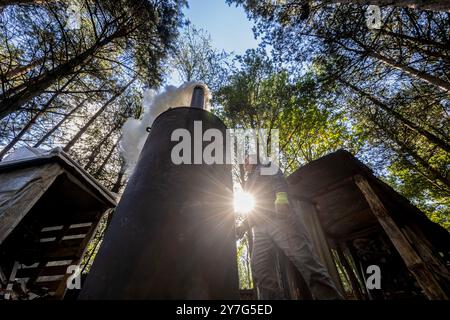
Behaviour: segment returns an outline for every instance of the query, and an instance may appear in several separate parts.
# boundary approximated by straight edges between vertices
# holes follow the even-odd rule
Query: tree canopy
[[[121,192],[126,181],[119,143],[123,123],[128,117],[141,118],[143,89],[158,89],[172,73],[182,81],[203,81],[212,89],[215,113],[231,128],[280,129],[281,167],[287,175],[302,165],[340,148],[347,149],[371,166],[378,175],[421,208],[435,221],[449,227],[447,216],[450,189],[448,170],[450,148],[448,134],[450,21],[447,1],[310,1],[302,0],[280,1],[224,0],[231,5],[242,6],[255,23],[254,32],[262,44],[240,56],[215,47],[208,32],[188,23],[182,13],[188,1],[118,0],[43,1],[0,1],[0,160],[22,145],[45,148],[61,146],[113,192]],[[79,21],[75,27],[70,24],[70,9],[76,5]],[[368,5],[380,6],[379,26],[374,19]]]

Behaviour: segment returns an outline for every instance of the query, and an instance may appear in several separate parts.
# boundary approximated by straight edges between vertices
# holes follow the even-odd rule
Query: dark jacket
[[[288,184],[283,174],[280,169],[275,175],[261,175],[261,169],[262,165],[257,165],[255,169],[249,176],[244,187],[245,191],[253,195],[255,202],[254,216],[256,217],[262,214],[265,215],[273,215],[275,211],[275,205],[276,193],[281,192],[288,192]]]

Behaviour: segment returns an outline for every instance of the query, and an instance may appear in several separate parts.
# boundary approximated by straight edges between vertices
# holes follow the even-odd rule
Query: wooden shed
[[[337,286],[343,291],[350,291],[350,299],[447,299],[450,295],[450,236],[447,230],[429,220],[424,213],[382,181],[373,175],[370,169],[345,150],[340,150],[310,163],[300,168],[288,177],[295,209],[307,227],[318,254],[327,267]],[[367,268],[372,265],[379,266],[381,273],[381,288],[369,290],[365,284],[369,274]]]
[[[0,278],[3,299],[31,299],[45,296],[54,299],[62,299],[66,290],[67,268],[71,265],[78,265],[97,226],[101,217],[116,204],[115,196],[103,187],[66,154],[60,149],[55,149],[49,152],[42,152],[35,149],[27,148],[24,155],[0,163]],[[24,296],[19,296],[16,292],[21,292]]]

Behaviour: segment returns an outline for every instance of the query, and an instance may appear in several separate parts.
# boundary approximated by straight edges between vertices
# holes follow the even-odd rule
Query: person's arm
[[[245,234],[250,228],[248,220],[248,218],[246,218],[237,226],[236,227],[236,234],[237,240],[239,240],[245,236]]]

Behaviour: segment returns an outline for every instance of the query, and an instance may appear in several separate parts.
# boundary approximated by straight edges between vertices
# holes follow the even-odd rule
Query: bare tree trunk
[[[117,141],[110,150],[106,157],[100,166],[97,170],[93,175],[96,179],[97,178],[100,176],[104,169],[106,165],[110,160],[111,157],[113,153],[116,149],[119,143],[119,140],[117,140]]]
[[[347,4],[375,5],[380,6],[391,6],[408,8],[415,9],[435,11],[450,11],[450,1],[446,0],[325,0],[324,2],[332,3]]]
[[[111,191],[115,193],[119,193],[123,185],[123,179],[125,172],[126,163],[122,160],[122,164],[119,172],[115,183]]]
[[[393,68],[397,69],[406,73],[413,77],[428,83],[436,86],[445,91],[450,92],[450,83],[437,77],[430,75],[427,73],[408,66],[395,61],[373,51],[369,51],[368,54],[373,57],[377,59],[383,63]]]
[[[432,181],[435,180],[439,181],[445,185],[448,189],[450,186],[450,182],[448,178],[440,172],[434,168],[423,158],[414,150],[406,145],[406,143],[397,138],[395,134],[389,133],[389,137],[395,146],[399,148],[398,153],[399,151],[405,155],[411,156],[417,164],[412,164],[409,160],[408,162],[414,167],[418,164],[424,168],[428,173],[426,178]],[[386,133],[386,128],[375,119],[371,117],[371,121],[378,127],[380,131]],[[421,171],[415,168],[414,169],[420,172]]]
[[[83,99],[81,103],[80,103],[76,106],[68,113],[51,129],[36,143],[33,147],[37,148],[47,139],[57,130],[58,130],[63,123],[72,115],[81,108],[88,99],[89,98],[84,98],[86,99]]]
[[[98,155],[100,151],[105,144],[110,138],[113,133],[121,126],[117,124],[110,129],[110,130],[101,140],[94,148],[90,154],[89,158],[88,156],[88,161],[84,168],[87,172],[88,171],[94,162]]]
[[[8,145],[4,147],[2,151],[0,153],[0,161],[5,156],[8,151],[12,149],[15,145],[28,131],[31,127],[42,114],[44,114],[47,109],[53,102],[76,77],[78,75],[75,75],[69,79],[62,87],[55,92],[55,93],[41,109],[37,111],[37,112],[30,120],[14,138]]]
[[[376,52],[373,48],[369,47],[356,38],[351,39],[363,49],[361,50],[354,50],[344,46],[338,42],[337,43],[342,46],[347,50],[357,52],[362,55],[366,55],[376,59],[382,63],[390,67],[401,71],[417,79],[428,83],[434,85],[443,90],[449,92],[450,90],[450,83],[437,77],[431,75],[423,71],[421,71],[409,66],[398,62],[392,59],[380,54]]]
[[[348,51],[355,52],[363,56],[367,55],[368,56],[376,59],[382,63],[390,67],[401,71],[417,79],[428,83],[436,86],[442,90],[449,92],[450,90],[450,83],[438,77],[431,75],[426,72],[418,70],[414,68],[396,61],[392,59],[378,53],[372,48],[367,46],[358,39],[352,38],[355,43],[360,46],[362,50],[354,49],[345,46],[337,41],[334,41],[336,43]],[[333,41],[331,38],[330,41]]]
[[[10,150],[17,144],[23,136],[35,122],[39,116],[43,114],[42,109],[36,113],[22,129],[11,141],[9,144],[4,147],[0,153],[0,162],[3,158],[8,152]]]
[[[16,111],[27,102],[43,93],[46,89],[59,79],[67,76],[73,73],[76,67],[82,65],[90,57],[91,49],[59,66],[50,71],[29,80],[26,84],[20,85],[20,87],[26,87],[22,90],[18,90],[15,88],[9,90],[0,96],[0,119]]]
[[[443,140],[409,120],[399,113],[386,105],[386,104],[352,84],[345,80],[339,77],[338,81],[342,83],[356,92],[368,99],[373,103],[402,123],[412,130],[424,136],[431,142],[435,144],[444,150],[450,153],[450,146],[447,142]]]
[[[405,35],[383,30],[379,30],[380,34],[386,35],[393,38],[396,38],[396,40],[402,40],[405,42],[400,45],[404,46],[413,52],[418,51],[422,53],[426,56],[432,58],[440,59],[448,63],[450,62],[450,57],[446,48],[445,44],[436,42],[428,39],[423,39]],[[446,46],[449,47],[450,43]]]
[[[450,44],[447,44],[428,39],[414,37],[403,34],[388,31],[381,29],[380,32],[382,34],[389,35],[389,36],[412,42],[420,45],[431,46],[444,50],[448,50]]]
[[[395,143],[399,146],[401,151],[405,153],[410,155],[416,162],[426,170],[429,172],[431,178],[439,181],[449,188],[450,188],[450,183],[449,179],[434,168],[424,159],[422,157],[409,147],[403,142],[402,142],[397,139],[395,139]]]
[[[84,52],[62,64],[47,72],[28,81],[26,88],[9,96],[10,93],[15,91],[14,88],[5,93],[0,95],[0,119],[4,118],[5,116],[18,110],[24,104],[43,93],[47,88],[59,79],[66,77],[74,73],[76,68],[85,64],[98,50],[112,42],[113,40],[121,35],[121,31],[117,31],[112,35],[98,42]]]
[[[64,152],[68,152],[73,146],[87,130],[92,124],[105,110],[108,106],[114,102],[117,98],[121,96],[124,91],[136,80],[135,76],[131,81],[118,91],[99,109],[89,120],[77,133],[67,144],[64,148]]]
[[[37,59],[28,64],[23,66],[19,66],[7,72],[5,75],[6,80],[9,80],[15,77],[23,74],[33,69],[44,61],[44,59]]]

